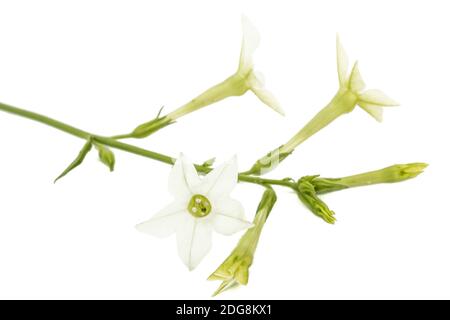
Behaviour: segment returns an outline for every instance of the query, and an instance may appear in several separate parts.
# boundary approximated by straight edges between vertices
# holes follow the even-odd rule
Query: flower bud
[[[100,161],[104,164],[109,168],[111,172],[114,170],[115,162],[115,157],[114,153],[110,149],[103,145],[97,144],[96,143],[96,147],[99,153],[99,157]]]
[[[323,219],[326,223],[334,224],[336,220],[334,216],[335,213],[331,210],[328,207],[322,200],[318,198],[317,193],[314,186],[311,182],[311,176],[300,178],[297,184],[298,189],[297,194],[299,198],[314,214]]]
[[[407,164],[398,164],[381,169],[336,179],[315,178],[312,182],[315,186],[318,193],[324,193],[334,191],[333,187],[327,187],[326,184],[335,184],[336,191],[337,190],[344,188],[363,186],[382,183],[394,183],[414,178],[421,174],[428,165],[425,163],[411,163]]]

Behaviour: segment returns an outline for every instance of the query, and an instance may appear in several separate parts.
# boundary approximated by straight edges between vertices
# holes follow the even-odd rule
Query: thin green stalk
[[[118,140],[131,138],[133,137],[132,134],[121,134],[119,135],[112,136],[109,138],[115,139],[113,140]]]
[[[279,180],[275,179],[270,179],[258,177],[246,174],[247,173],[240,173],[239,176],[239,181],[253,183],[263,185],[275,185],[287,187],[294,189],[296,189],[297,185],[297,184],[290,179],[283,179]]]
[[[37,113],[22,109],[6,104],[0,102],[0,110],[13,114],[26,118],[42,123],[60,130],[80,138],[88,140],[91,135],[87,132],[74,127],[64,123],[48,117]]]
[[[9,104],[0,103],[0,110],[19,116],[39,122],[87,141],[92,141],[93,143],[97,143],[137,155],[152,159],[153,160],[168,164],[173,165],[176,160],[175,158],[159,153],[145,149],[129,144],[118,141],[113,138],[100,136],[77,128],[62,122],[40,114],[19,108],[8,105]],[[295,183],[285,179],[281,180],[271,179],[266,179],[244,174],[239,174],[238,181],[262,185],[276,185],[295,188]],[[210,166],[195,165],[198,172],[206,174],[212,170]]]
[[[110,147],[138,155],[158,161],[164,163],[172,165],[175,163],[176,159],[172,157],[152,151],[145,149],[129,144],[118,141],[111,138],[94,135],[92,135],[92,139],[97,142]]]

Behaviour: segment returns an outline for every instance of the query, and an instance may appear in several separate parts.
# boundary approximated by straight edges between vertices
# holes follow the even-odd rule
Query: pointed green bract
[[[77,167],[82,163],[86,156],[88,154],[92,147],[92,141],[89,139],[85,144],[73,162],[55,179],[54,182],[55,183],[60,179],[66,175],[71,171]]]

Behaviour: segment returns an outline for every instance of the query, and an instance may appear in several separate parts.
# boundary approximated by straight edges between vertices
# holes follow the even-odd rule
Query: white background
[[[260,30],[262,41],[255,57],[256,68],[264,73],[268,88],[277,95],[288,116],[282,118],[260,103],[252,94],[225,100],[189,116],[149,138],[134,143],[175,156],[182,151],[198,163],[214,156],[221,162],[237,152],[241,169],[246,169],[257,158],[288,139],[331,99],[338,87],[335,59],[335,35],[338,31],[351,59],[359,59],[361,72],[369,88],[379,88],[401,103],[401,107],[385,110],[385,120],[381,125],[359,109],[343,117],[310,139],[269,176],[281,178],[314,174],[335,177],[381,168],[396,163],[423,161],[431,164],[426,173],[416,179],[398,184],[374,186],[339,192],[323,197],[337,215],[337,225],[328,225],[304,208],[293,193],[279,189],[279,200],[263,232],[248,286],[223,294],[220,298],[307,298],[450,298],[450,233],[448,136],[450,59],[448,5],[446,1],[278,1],[270,3],[261,1],[15,1],[0,1],[0,101],[39,112],[99,134],[118,134],[154,117],[161,105],[172,110],[233,73],[237,67],[241,38],[240,14],[245,13]],[[215,235],[213,249],[198,268],[190,273],[178,258],[174,237],[160,240],[137,232],[133,225],[150,217],[171,199],[166,190],[169,166],[118,151],[116,170],[112,174],[97,160],[95,152],[88,156],[84,164],[55,185],[52,180],[72,161],[84,142],[53,129],[9,114],[0,113],[0,298],[208,298],[219,283],[205,280],[235,245],[240,235],[229,237]],[[244,203],[249,220],[253,215],[262,190],[257,186],[240,184],[233,195]]]

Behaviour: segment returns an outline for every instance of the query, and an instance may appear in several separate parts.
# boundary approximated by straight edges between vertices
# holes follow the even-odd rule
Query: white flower
[[[348,60],[347,55],[341,44],[338,35],[336,41],[337,63],[337,67],[339,83],[339,89],[330,102],[288,141],[259,159],[247,172],[252,174],[259,175],[266,173],[274,169],[282,161],[287,157],[302,143],[331,123],[339,117],[345,114],[352,112],[358,105],[378,121],[381,122],[382,118],[383,107],[394,106],[398,106],[397,102],[387,96],[379,90],[368,90],[364,91],[365,84],[359,71],[358,62],[355,62],[350,74],[348,76]]]
[[[170,113],[166,116],[145,124],[139,127],[139,131],[143,131],[145,136],[152,133],[160,128],[160,126],[165,126],[175,121],[180,117],[227,98],[235,96],[240,96],[251,90],[263,103],[282,115],[285,115],[275,96],[265,88],[263,76],[258,72],[254,71],[253,62],[253,55],[259,43],[259,34],[251,22],[243,15],[242,20],[243,34],[239,65],[237,71],[220,83],[208,89],[184,105]],[[139,138],[143,133],[139,132]]]
[[[244,16],[242,16],[242,22],[243,34],[242,43],[239,66],[238,70],[236,74],[246,80],[247,90],[251,90],[263,103],[282,115],[284,115],[284,112],[274,95],[265,88],[265,83],[263,75],[253,69],[253,55],[260,42],[260,37],[258,32],[252,23]]]
[[[357,60],[355,63],[349,75],[347,75],[348,71],[348,58],[346,53],[339,40],[339,36],[337,36],[336,42],[338,75],[340,87],[340,90],[350,90],[357,98],[357,103],[361,108],[367,112],[378,121],[381,122],[383,110],[382,107],[396,106],[400,105],[397,102],[390,98],[382,92],[378,90],[369,90],[363,91],[365,88],[365,84],[360,73]]]
[[[229,196],[236,184],[238,175],[237,160],[235,156],[226,163],[210,172],[204,178],[200,178],[193,164],[187,160],[185,156],[181,155],[173,167],[169,180],[169,191],[175,197],[174,201],[155,215],[151,219],[136,226],[139,231],[159,237],[166,237],[176,232],[179,257],[191,271],[198,265],[211,248],[211,238],[213,230],[224,235],[230,235],[253,225],[245,220],[243,207],[240,203]]]

